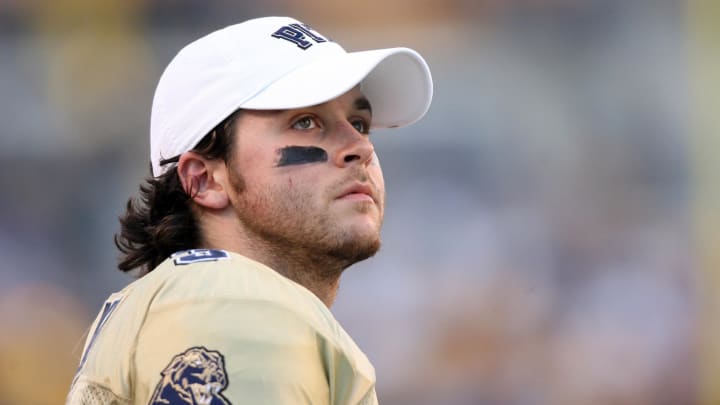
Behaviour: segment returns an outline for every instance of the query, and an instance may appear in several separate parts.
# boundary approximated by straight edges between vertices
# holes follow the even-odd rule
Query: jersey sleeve
[[[129,380],[125,378],[128,362],[124,355],[132,343],[133,337],[119,332],[117,323],[112,322],[124,298],[123,292],[111,295],[106,301],[90,328],[83,350],[77,371],[66,400],[66,405],[114,404],[121,405],[130,404],[128,393]]]
[[[329,382],[329,357],[323,354],[327,345],[323,336],[293,311],[276,303],[256,300],[230,299],[197,300],[155,309],[150,312],[139,334],[134,359],[135,399],[142,404],[206,403],[217,404],[330,404]]]

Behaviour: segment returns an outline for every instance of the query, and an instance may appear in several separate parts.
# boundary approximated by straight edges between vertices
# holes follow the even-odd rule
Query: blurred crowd
[[[416,49],[427,58],[435,80],[435,99],[426,119],[411,128],[373,134],[387,182],[388,204],[381,253],[346,271],[333,312],[377,367],[379,401],[386,404],[570,405],[691,404],[698,400],[698,285],[701,278],[694,263],[692,237],[692,189],[686,21],[683,2],[670,0],[461,0],[330,2],[277,0],[250,2],[185,0],[42,1],[3,0],[0,9],[0,275],[0,405],[61,403],[78,362],[86,330],[106,296],[132,280],[115,268],[117,254],[113,242],[118,216],[148,171],[149,113],[155,84],[165,65],[184,44],[213,29],[261,15],[292,15],[353,50],[404,45]]]

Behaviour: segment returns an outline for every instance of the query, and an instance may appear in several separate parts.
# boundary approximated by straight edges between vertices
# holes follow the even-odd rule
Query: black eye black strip
[[[326,162],[328,158],[327,152],[322,148],[311,146],[287,146],[277,150],[280,158],[277,164],[277,167],[306,164],[311,163]]]

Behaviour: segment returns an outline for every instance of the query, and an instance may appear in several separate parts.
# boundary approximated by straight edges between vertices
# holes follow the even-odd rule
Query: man
[[[426,113],[432,96],[432,80],[425,61],[414,51],[402,48],[346,53],[340,46],[308,26],[290,18],[274,17],[252,20],[211,33],[183,48],[166,68],[156,89],[151,118],[151,177],[141,187],[141,200],[128,202],[116,243],[123,255],[119,266],[122,271],[134,270],[143,276],[118,293],[111,295],[92,326],[67,402],[71,404],[376,404],[374,368],[330,313],[343,269],[374,254],[379,248],[385,194],[382,172],[369,135],[370,128],[395,127],[414,123]]]

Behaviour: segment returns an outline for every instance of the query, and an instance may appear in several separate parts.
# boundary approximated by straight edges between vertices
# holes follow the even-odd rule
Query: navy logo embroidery
[[[324,37],[307,25],[305,24],[298,24],[294,23],[283,27],[282,27],[272,34],[272,37],[284,39],[296,44],[300,48],[304,50],[310,48],[313,44],[310,40],[314,41],[316,43],[328,42],[328,39]]]
[[[157,386],[151,399],[149,405],[231,405],[230,401],[221,394],[228,384],[227,373],[225,369],[224,358],[220,352],[201,347],[192,347],[173,358],[169,365],[161,373],[161,379]]]
[[[221,250],[207,249],[192,249],[174,253],[171,257],[174,261],[175,265],[184,265],[191,264],[196,262],[215,261],[229,258],[229,254],[225,251]]]

